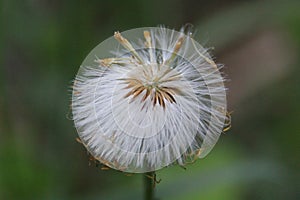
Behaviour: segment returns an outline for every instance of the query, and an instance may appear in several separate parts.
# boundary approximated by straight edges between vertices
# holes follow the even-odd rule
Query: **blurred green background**
[[[184,169],[175,166],[161,170],[156,174],[163,180],[156,188],[156,198],[162,200],[190,200],[207,199],[211,200],[272,199],[300,199],[299,169],[300,137],[300,57],[300,1],[287,1],[195,0],[155,0],[149,1],[131,0],[93,1],[55,0],[1,0],[1,17],[0,42],[1,46],[0,89],[0,199],[141,199],[143,194],[142,175],[127,176],[114,170],[104,171],[89,165],[85,149],[75,141],[77,134],[72,121],[67,118],[70,114],[71,82],[84,58],[95,46],[118,30],[123,31],[136,27],[155,26],[163,24],[170,28],[178,29],[186,23],[193,23],[196,31],[194,37],[207,47],[214,47],[213,52],[218,63],[224,63],[223,71],[227,79],[229,110],[233,111],[232,118],[232,129],[221,137],[213,150],[207,157]]]

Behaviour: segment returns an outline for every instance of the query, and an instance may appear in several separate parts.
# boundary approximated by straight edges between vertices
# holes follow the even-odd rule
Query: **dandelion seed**
[[[119,170],[131,173],[140,173],[154,171],[172,164],[176,163],[182,166],[197,159],[206,156],[216,143],[227,119],[226,110],[226,95],[222,77],[217,66],[203,47],[192,38],[190,33],[185,34],[183,28],[180,32],[161,27],[156,28],[145,28],[130,30],[123,33],[116,32],[114,36],[106,40],[95,48],[84,61],[75,79],[73,87],[72,106],[73,117],[81,142],[96,159],[106,166]]]

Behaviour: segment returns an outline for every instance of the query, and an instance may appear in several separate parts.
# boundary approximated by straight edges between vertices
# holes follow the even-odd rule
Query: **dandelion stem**
[[[144,199],[147,200],[154,200],[154,183],[155,179],[154,181],[155,172],[146,172],[148,173],[144,173]]]

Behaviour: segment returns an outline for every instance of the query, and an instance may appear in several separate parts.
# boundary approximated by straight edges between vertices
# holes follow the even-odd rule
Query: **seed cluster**
[[[145,93],[141,101],[145,101],[148,97],[150,97],[152,102],[154,107],[157,103],[165,109],[166,103],[165,105],[165,101],[167,101],[171,103],[176,103],[176,101],[174,97],[174,95],[179,93],[178,89],[169,87],[162,87],[150,85],[146,86],[140,81],[136,79],[127,79],[123,82],[127,84],[127,88],[126,86],[125,89],[132,89],[123,97],[126,98],[132,96],[133,99],[137,98],[136,97],[144,92]]]
[[[123,34],[117,32],[102,45],[97,46],[96,50],[91,52],[82,65],[74,81],[72,101],[72,110],[74,122],[81,142],[95,159],[104,165],[121,171],[133,173],[142,173],[157,170],[175,163],[183,166],[207,155],[216,143],[222,131],[226,131],[230,126],[230,118],[226,111],[226,94],[222,77],[219,71],[220,67],[216,65],[206,50],[198,43],[183,29],[179,32],[161,27],[149,27],[148,31],[143,28],[132,30]]]

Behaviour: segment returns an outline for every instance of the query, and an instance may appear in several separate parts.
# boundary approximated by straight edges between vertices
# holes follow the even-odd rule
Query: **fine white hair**
[[[106,40],[95,48],[86,59],[80,68],[73,85],[72,106],[73,119],[81,141],[95,159],[112,168],[123,171],[134,173],[141,173],[157,170],[175,163],[182,165],[206,156],[216,143],[223,129],[226,118],[226,93],[222,77],[217,66],[204,48],[192,38],[190,33],[186,33],[184,29],[179,32],[162,27],[148,27],[126,31],[122,33],[116,32],[114,36]]]

